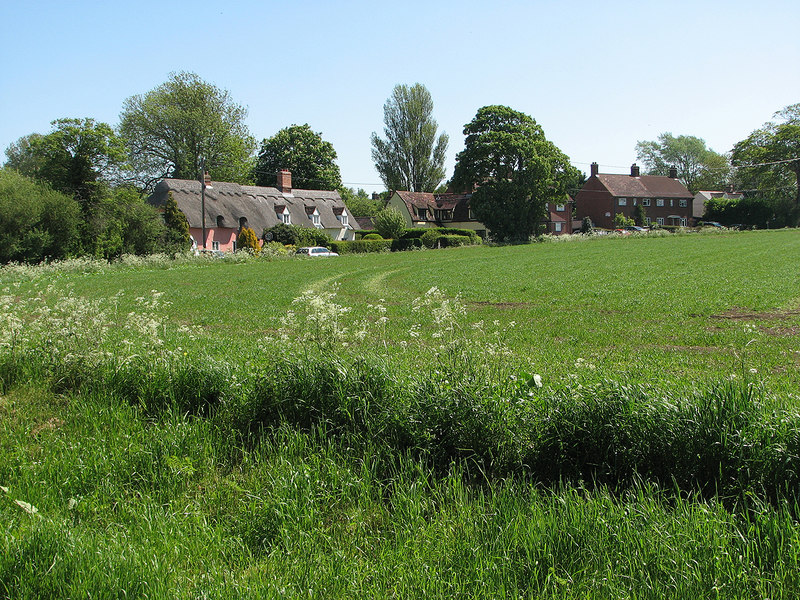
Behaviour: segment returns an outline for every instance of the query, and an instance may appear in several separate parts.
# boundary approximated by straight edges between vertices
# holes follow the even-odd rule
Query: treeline
[[[87,206],[83,206],[75,198],[55,189],[46,182],[36,181],[8,168],[1,168],[0,173],[0,262],[40,262],[46,260],[58,260],[74,256],[89,256],[111,260],[125,254],[147,255],[160,252],[175,253],[188,249],[188,228],[186,236],[167,226],[159,211],[145,202],[140,192],[131,187],[108,188]]]

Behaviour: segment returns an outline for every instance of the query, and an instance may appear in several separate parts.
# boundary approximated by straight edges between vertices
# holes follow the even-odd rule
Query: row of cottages
[[[677,169],[671,167],[669,177],[640,175],[639,167],[635,164],[631,166],[630,174],[601,174],[595,161],[591,166],[591,175],[575,198],[576,221],[581,221],[586,217],[590,218],[593,226],[608,229],[614,228],[614,216],[621,212],[626,218],[633,218],[638,206],[644,207],[645,225],[656,224],[660,226],[689,226],[692,216],[694,196],[677,178]]]
[[[476,219],[470,207],[471,194],[411,192],[405,191],[395,191],[390,197],[387,205],[399,211],[403,215],[407,228],[441,227],[473,230],[484,239],[487,237],[488,231],[485,225]],[[571,232],[571,206],[566,202],[562,204],[547,204],[547,217],[542,223],[547,233],[558,235]]]
[[[248,186],[225,182],[167,179],[160,181],[148,202],[162,209],[170,192],[180,211],[186,216],[192,238],[198,247],[224,251],[235,251],[237,237],[243,227],[250,227],[259,238],[264,230],[281,223],[324,230],[334,240],[355,240],[355,231],[360,230],[359,224],[350,215],[338,191],[304,190],[292,188],[291,174],[287,169],[278,173],[277,187]],[[205,245],[203,241],[203,218],[200,207],[205,204]]]

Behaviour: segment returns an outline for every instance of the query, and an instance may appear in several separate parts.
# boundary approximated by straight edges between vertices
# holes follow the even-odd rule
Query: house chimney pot
[[[639,177],[640,175],[640,169],[635,163],[631,165],[631,177]]]
[[[673,166],[669,168],[669,177],[675,179],[677,179],[678,175],[677,174],[677,168]]]
[[[592,162],[590,168],[591,176],[595,176],[598,175],[599,170],[599,166],[597,162]]]
[[[283,193],[291,193],[292,189],[292,184],[291,173],[288,169],[283,169],[277,172],[277,188]]]

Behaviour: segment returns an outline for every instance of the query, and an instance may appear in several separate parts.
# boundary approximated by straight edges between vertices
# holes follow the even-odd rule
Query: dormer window
[[[556,211],[559,212],[564,212],[565,210],[565,205],[563,204],[557,204],[556,207]]]
[[[314,227],[317,228],[321,228],[320,214],[316,206],[306,206],[306,212]]]
[[[224,227],[224,216],[220,215],[216,217],[216,225],[219,229]]]
[[[337,215],[337,218],[344,227],[347,227],[349,224],[349,220],[347,212],[343,210],[340,214]]]
[[[280,222],[288,225],[291,224],[291,219],[289,211],[287,206],[283,205],[276,205],[275,210],[276,210],[276,214]]]
[[[427,220],[427,209],[425,208],[419,208],[418,211],[419,219],[422,220]]]

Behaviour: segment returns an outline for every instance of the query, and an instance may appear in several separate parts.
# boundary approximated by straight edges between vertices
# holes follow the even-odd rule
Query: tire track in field
[[[408,271],[411,267],[402,267],[399,268],[381,272],[365,280],[363,284],[364,289],[371,294],[378,296],[385,294],[387,288],[383,284],[386,279],[391,276],[404,271]]]

